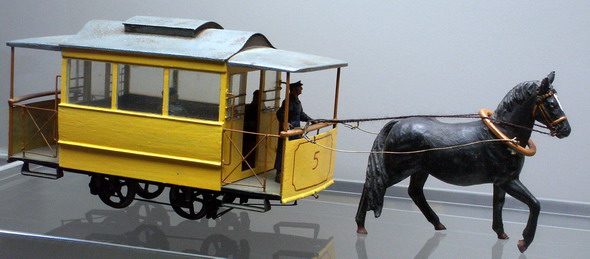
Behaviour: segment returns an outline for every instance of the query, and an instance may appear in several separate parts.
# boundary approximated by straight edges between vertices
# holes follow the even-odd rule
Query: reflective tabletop
[[[435,231],[409,199],[387,198],[382,216],[376,219],[370,211],[367,216],[368,235],[357,235],[354,217],[360,196],[356,194],[325,191],[320,194],[318,199],[308,198],[300,200],[297,206],[276,206],[266,213],[233,210],[215,220],[204,219],[193,221],[181,218],[167,205],[136,200],[125,209],[113,209],[102,203],[98,197],[90,194],[88,188],[89,176],[69,173],[59,180],[40,179],[20,175],[20,168],[7,166],[5,162],[0,161],[0,232],[0,258],[590,258],[590,218],[542,213],[534,242],[523,255],[516,247],[528,215],[526,211],[504,210],[505,231],[512,237],[507,240],[498,240],[491,228],[491,208],[431,202],[432,207],[449,230]],[[156,201],[167,202],[167,195],[163,195]]]

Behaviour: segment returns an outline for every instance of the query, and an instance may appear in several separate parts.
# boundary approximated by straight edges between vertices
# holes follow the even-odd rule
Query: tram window
[[[111,108],[111,92],[112,86],[111,81],[112,77],[111,68],[111,64],[102,62],[72,59],[68,60],[68,71],[69,77],[67,81],[68,93],[68,103],[77,104],[96,107]]]
[[[262,101],[264,105],[262,106],[264,107],[263,112],[275,112],[278,110],[280,103],[280,73],[275,71],[265,71],[265,80],[264,93]]]
[[[162,108],[163,100],[162,93],[164,82],[164,68],[120,64],[118,70],[118,109],[123,110],[142,112],[149,113],[162,114]]]
[[[169,86],[170,87],[169,112],[169,116],[179,116],[186,117],[209,120],[218,120],[219,108],[219,89],[221,78],[220,74],[196,71],[180,70],[171,70]],[[172,95],[176,92],[177,96]]]
[[[238,119],[243,117],[245,112],[246,91],[246,87],[247,79],[245,72],[244,74],[233,74],[230,79],[229,90],[227,101],[226,117],[229,119]]]

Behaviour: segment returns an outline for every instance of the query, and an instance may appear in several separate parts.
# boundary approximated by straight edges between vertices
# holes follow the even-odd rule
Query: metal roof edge
[[[231,66],[244,67],[250,68],[288,72],[299,73],[323,70],[348,66],[348,63],[340,60],[325,57],[302,53],[271,48],[265,48],[262,47],[245,50],[234,55],[227,63]]]
[[[6,45],[12,47],[28,48],[35,49],[55,51],[61,51],[61,43],[66,41],[74,35],[61,35],[59,36],[52,36],[21,39],[7,42]]]

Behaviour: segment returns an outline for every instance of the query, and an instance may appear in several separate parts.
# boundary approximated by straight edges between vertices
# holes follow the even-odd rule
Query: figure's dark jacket
[[[298,97],[289,94],[289,113],[288,122],[294,127],[300,127],[300,121],[308,121],[313,119],[307,115],[303,110],[302,105]],[[285,101],[284,101],[276,114],[278,119],[281,124],[284,122],[284,113]]]

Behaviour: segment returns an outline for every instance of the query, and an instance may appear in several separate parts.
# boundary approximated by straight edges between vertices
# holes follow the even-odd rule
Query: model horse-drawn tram
[[[22,174],[57,179],[63,176],[63,171],[90,175],[90,191],[111,207],[126,208],[137,196],[154,200],[169,186],[169,203],[178,214],[188,219],[215,218],[235,207],[264,212],[271,208],[270,200],[286,204],[317,193],[333,184],[337,123],[345,122],[337,118],[340,69],[348,65],[344,61],[275,49],[263,34],[225,30],[217,23],[194,20],[147,17],[134,17],[124,22],[106,21],[91,21],[76,35],[37,38],[7,42],[12,49],[11,82],[9,105],[9,161],[23,160]],[[465,117],[479,120],[466,123],[443,123],[430,116],[406,116],[391,118],[378,135],[369,156],[366,180],[356,216],[357,232],[366,234],[365,222],[366,212],[372,210],[378,218],[382,212],[385,189],[409,177],[409,195],[436,230],[446,229],[423,195],[423,187],[429,175],[454,185],[493,184],[493,229],[501,240],[509,237],[503,229],[502,210],[506,193],[525,203],[530,208],[530,215],[518,247],[523,253],[533,241],[540,209],[538,201],[518,179],[526,157],[535,154],[535,146],[530,137],[537,120],[555,136],[565,138],[571,130],[552,84],[556,75],[552,72],[541,81],[528,81],[517,85],[508,93],[494,112],[485,109]],[[302,128],[290,128],[289,109],[280,109],[282,86],[291,86],[291,74],[336,69],[332,119],[316,120]],[[15,97],[15,51],[16,47],[58,51],[62,53],[61,72],[55,79],[55,88],[47,92]],[[55,173],[31,171],[30,163],[53,168]],[[290,108],[290,87],[284,87],[284,106]],[[258,205],[247,202],[252,199],[263,200]],[[250,92],[253,102],[247,105],[246,100]],[[284,118],[280,124],[276,117]]]
[[[7,42],[12,51],[9,109],[9,161],[23,161],[22,174],[57,179],[65,172],[82,173],[90,176],[89,190],[110,207],[125,208],[138,196],[147,199],[155,199],[169,186],[169,203],[179,215],[189,219],[214,218],[233,208],[268,211],[272,204],[287,204],[322,191],[333,183],[335,153],[300,138],[288,138],[303,133],[301,128],[288,129],[287,119],[280,126],[276,115],[281,103],[281,89],[285,89],[283,97],[288,96],[291,74],[330,70],[335,74],[333,95],[322,99],[333,100],[333,115],[336,119],[340,71],[348,63],[334,59],[276,49],[261,33],[226,30],[215,22],[138,16],[125,21],[90,21],[75,35],[34,38]],[[28,48],[61,52],[61,75],[56,76],[47,92],[15,96],[15,48]],[[315,141],[325,146],[335,147],[338,127],[328,122],[311,125]],[[282,146],[281,177],[275,182],[275,160],[278,146]],[[49,172],[36,170],[30,164],[51,168]],[[254,104],[246,104],[247,97],[254,99]],[[245,116],[248,108],[256,116]],[[257,97],[252,98],[251,93],[256,89]],[[290,114],[285,108],[285,119]],[[284,145],[276,144],[280,138]],[[249,203],[253,198],[258,204]]]

